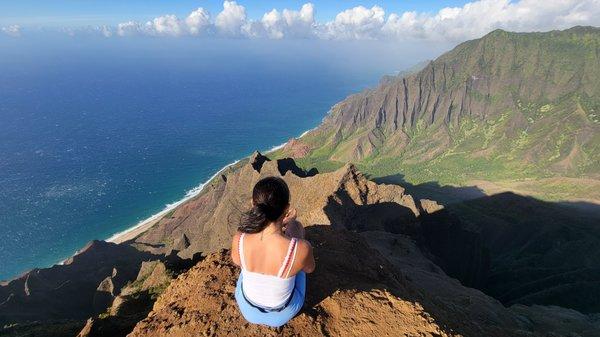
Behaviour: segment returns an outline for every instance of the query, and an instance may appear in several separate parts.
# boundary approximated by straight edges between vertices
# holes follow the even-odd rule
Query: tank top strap
[[[286,255],[284,260],[277,275],[279,278],[283,278],[284,273],[288,266],[290,261],[290,259],[295,252],[296,243],[297,239],[293,237],[290,241]]]
[[[293,252],[292,253],[291,262],[289,263],[289,267],[286,274],[285,278],[287,279],[288,278],[291,271],[293,267],[295,260],[296,253],[298,248],[298,243],[296,242],[294,246]]]
[[[243,241],[245,233],[241,233],[240,238],[239,236],[238,248],[240,259],[242,269],[245,270],[247,269],[246,266],[245,262],[243,245],[244,239]]]

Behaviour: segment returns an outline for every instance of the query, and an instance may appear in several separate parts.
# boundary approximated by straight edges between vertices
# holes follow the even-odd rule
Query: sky
[[[203,7],[212,13],[217,13],[223,9],[223,1],[219,0],[204,1],[200,0],[151,0],[106,0],[102,1],[86,0],[55,0],[51,1],[35,0],[23,0],[15,1],[1,0],[0,5],[0,21],[6,24],[35,25],[65,25],[76,26],[83,23],[96,25],[111,24],[117,24],[122,21],[133,20],[145,21],[151,18],[165,14],[174,14],[182,16],[199,7]],[[436,11],[442,7],[464,5],[467,1],[452,0],[432,1],[407,0],[401,1],[356,1],[352,0],[340,1],[326,0],[313,2],[318,8],[315,18],[320,21],[330,20],[338,13],[346,9],[361,5],[370,8],[376,5],[384,7],[388,10],[397,12],[412,11]],[[255,19],[274,8],[299,8],[307,1],[287,0],[275,1],[240,1],[239,3],[245,6],[248,16]]]
[[[479,37],[496,28],[514,31],[543,31],[568,28],[577,25],[600,26],[600,0],[491,0],[467,1],[447,0],[435,1],[401,0],[337,1],[327,0],[310,2],[290,0],[269,1],[171,0],[51,0],[22,0],[16,1],[0,0],[0,34],[6,37],[21,38],[42,32],[60,32],[70,35],[94,34],[108,38],[124,38],[133,36],[218,38],[235,39],[268,39],[273,40],[288,39],[424,41],[458,42],[468,39]]]

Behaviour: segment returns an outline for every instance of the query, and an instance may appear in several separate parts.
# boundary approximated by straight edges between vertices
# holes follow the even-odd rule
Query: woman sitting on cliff
[[[233,238],[231,254],[234,263],[242,267],[235,293],[235,297],[242,315],[251,323],[278,327],[286,323],[296,315],[303,306],[306,286],[306,273],[310,273],[316,268],[311,245],[304,239],[304,228],[296,219],[296,211],[290,208],[290,196],[288,186],[281,178],[268,177],[259,181],[254,187],[252,197],[252,208],[243,215],[237,233]]]

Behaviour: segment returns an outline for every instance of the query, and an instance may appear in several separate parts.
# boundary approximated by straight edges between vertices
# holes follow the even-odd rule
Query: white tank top
[[[242,285],[242,290],[246,299],[250,301],[254,305],[265,308],[278,308],[286,304],[292,294],[295,284],[295,277],[288,277],[294,263],[297,247],[297,238],[292,238],[290,242],[286,256],[279,271],[277,276],[248,271],[245,262],[243,245],[244,233],[241,233],[238,245],[243,278]]]

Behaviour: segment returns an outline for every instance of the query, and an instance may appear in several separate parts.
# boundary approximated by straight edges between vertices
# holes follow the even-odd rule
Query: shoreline
[[[133,239],[144,232],[149,229],[160,220],[161,220],[163,216],[177,208],[178,206],[195,197],[201,193],[205,186],[222,172],[228,168],[238,163],[243,159],[239,159],[224,166],[209,178],[209,179],[195,187],[187,191],[185,195],[182,199],[166,205],[164,209],[139,222],[135,225],[113,235],[107,239],[105,241],[119,244],[129,240]]]
[[[108,242],[119,244],[133,239],[153,227],[162,217],[182,204],[200,194],[208,183],[229,167],[234,166],[242,160],[249,157],[249,155],[241,158],[224,166],[211,176],[204,182],[186,192],[183,198],[172,203],[166,204],[163,210],[156,213],[128,228],[114,234],[108,238],[104,239],[98,239]],[[290,137],[288,140],[265,151],[260,151],[261,153],[266,154],[276,151],[284,147],[289,141],[289,139],[299,139],[310,132],[316,130],[320,124],[303,132],[298,137]],[[62,265],[72,257],[80,253],[80,248],[73,253],[53,264],[36,268],[49,268],[55,265]],[[16,279],[32,270],[31,268],[19,274],[4,280],[0,279],[0,285],[7,284],[11,281]]]
[[[139,222],[135,225],[113,235],[104,241],[119,244],[131,240],[140,235],[155,225],[163,216],[172,211],[182,204],[195,197],[200,194],[208,183],[228,168],[235,165],[249,156],[246,156],[224,166],[204,182],[186,192],[185,196],[181,199],[172,203],[166,205],[164,209]],[[283,148],[289,140],[265,151],[262,153],[267,154]],[[292,137],[294,139],[299,139],[317,128],[318,126],[303,132],[300,136]]]

